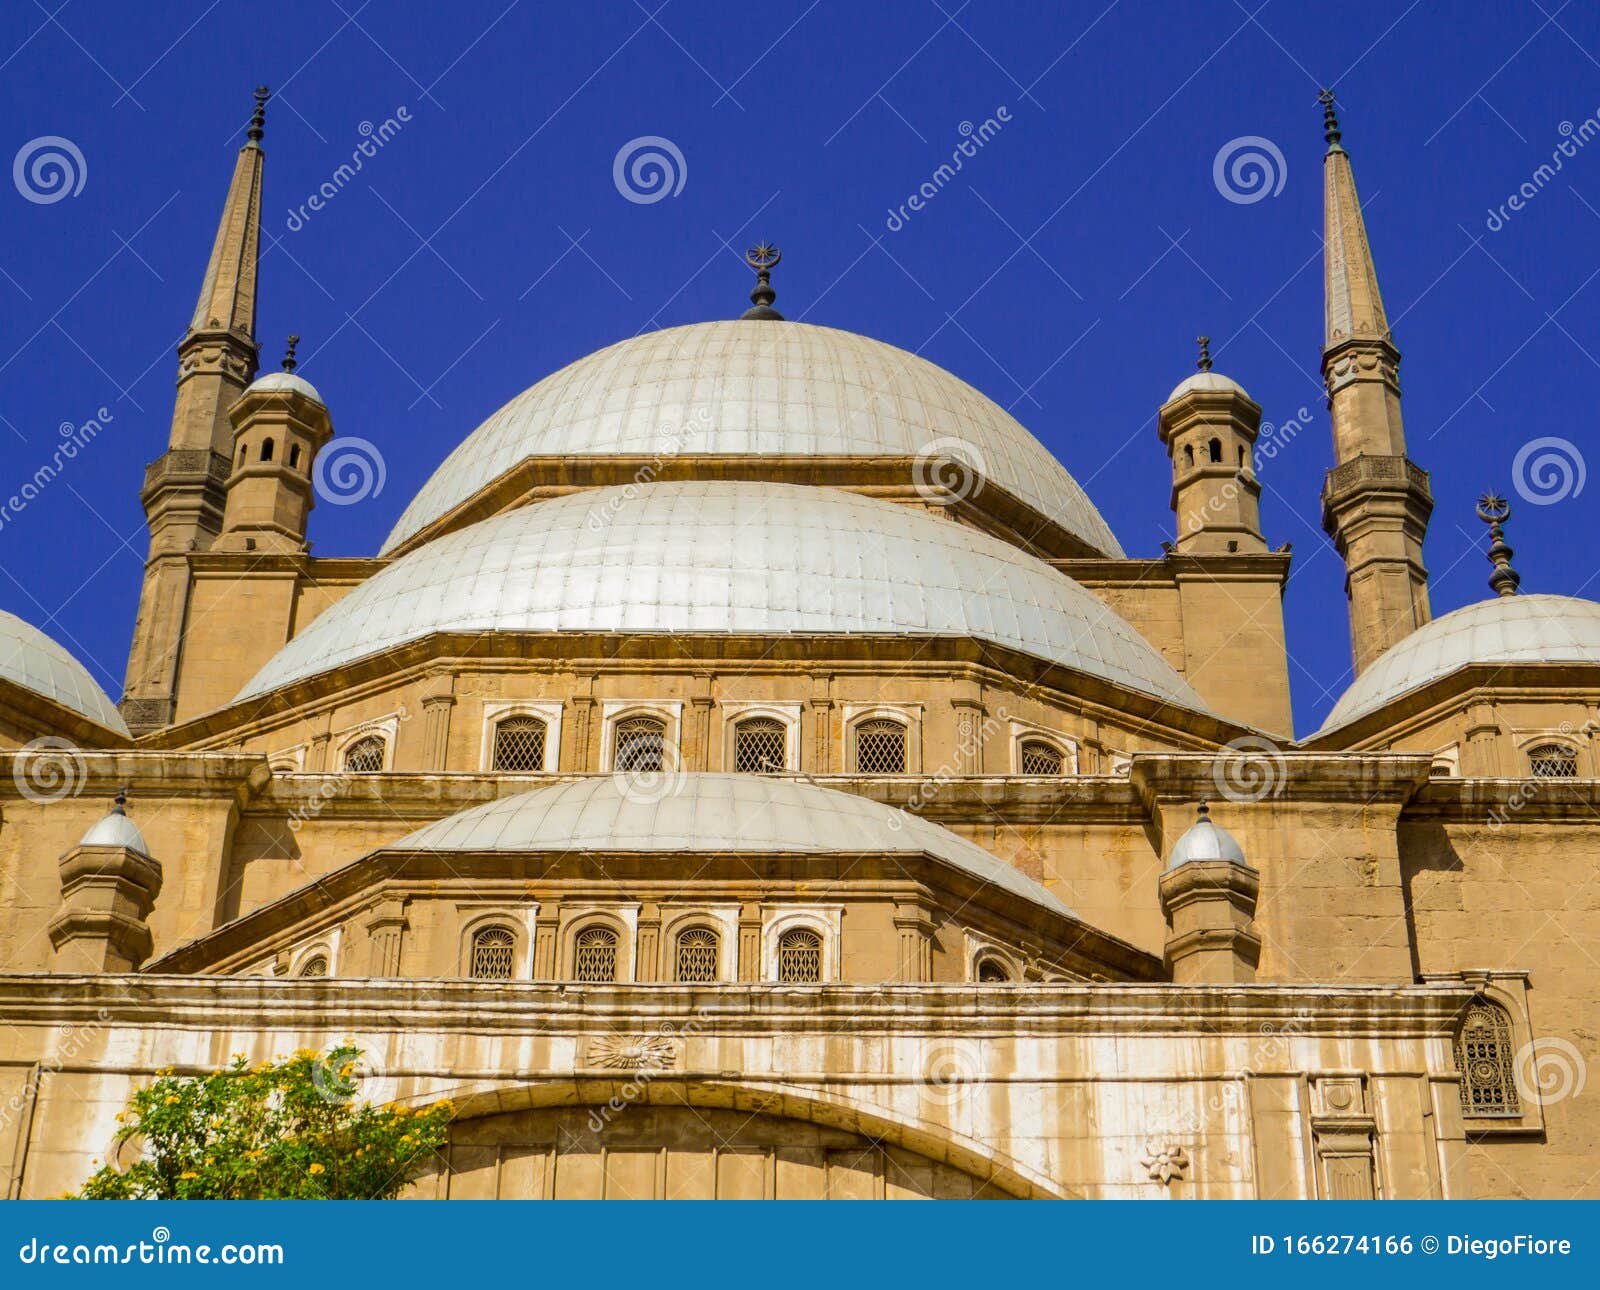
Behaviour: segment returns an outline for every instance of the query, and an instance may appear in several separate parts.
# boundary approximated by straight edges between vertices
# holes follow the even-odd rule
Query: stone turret
[[[47,929],[55,952],[54,970],[70,973],[116,973],[136,970],[152,953],[152,935],[147,921],[162,884],[162,867],[151,855],[140,830],[125,813],[126,794],[119,793],[110,812],[86,832],[80,842],[60,858],[62,905]]]
[[[1170,928],[1163,954],[1176,984],[1222,984],[1254,981],[1262,943],[1252,928],[1260,889],[1259,873],[1246,863],[1243,850],[1233,836],[1210,821],[1208,804],[1200,802],[1197,822],[1178,839],[1170,854],[1159,888],[1163,911]]]
[[[1254,475],[1253,448],[1260,429],[1262,410],[1235,381],[1212,370],[1208,337],[1201,337],[1198,370],[1174,389],[1159,413],[1159,433],[1171,459],[1173,476],[1171,504],[1177,518],[1176,550],[1181,554],[1260,553],[1268,550],[1259,525],[1260,486]]]

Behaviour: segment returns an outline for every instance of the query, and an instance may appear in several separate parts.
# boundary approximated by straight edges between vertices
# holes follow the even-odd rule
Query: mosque
[[[17,617],[0,621],[0,1176],[12,1198],[61,1194],[107,1159],[126,1096],[160,1068],[197,1072],[355,1039],[373,1098],[457,1105],[449,1147],[409,1190],[424,1198],[1418,1198],[1599,1196],[1600,1092],[1584,1088],[1600,1024],[1600,751],[1600,603],[1518,588],[1501,498],[1484,498],[1492,594],[1435,618],[1423,558],[1430,476],[1407,455],[1396,349],[1332,96],[1325,96],[1325,380],[1334,437],[1320,516],[1343,561],[1355,679],[1320,730],[1294,736],[1281,600],[1292,555],[1261,532],[1255,469],[1264,409],[1203,354],[1158,413],[1176,523],[1160,555],[1128,554],[1082,487],[1019,421],[948,371],[875,339],[783,318],[765,243],[747,313],[627,338],[543,378],[461,438],[372,554],[312,554],[307,522],[340,444],[333,410],[290,358],[263,376],[255,325],[266,95],[260,91],[179,357],[172,428],[141,482],[150,546],[120,703],[61,645]]]

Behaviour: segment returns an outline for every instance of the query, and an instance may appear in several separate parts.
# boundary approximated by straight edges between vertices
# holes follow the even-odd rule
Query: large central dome
[[[1017,650],[1194,711],[1207,710],[1195,692],[1127,622],[1077,582],[1005,541],[912,507],[830,488],[756,482],[687,481],[589,490],[510,511],[433,540],[397,560],[330,607],[283,647],[237,697],[250,698],[404,644],[442,633],[593,632],[737,635],[877,635],[972,638]]]
[[[851,333],[807,324],[732,321],[697,324],[653,332],[615,344],[566,366],[508,402],[453,450],[404,512],[384,544],[385,553],[402,544],[530,458],[738,456],[899,459],[951,452],[983,478],[1016,497],[1100,554],[1122,557],[1116,538],[1077,482],[1023,426],[985,395],[932,363],[890,345]]]

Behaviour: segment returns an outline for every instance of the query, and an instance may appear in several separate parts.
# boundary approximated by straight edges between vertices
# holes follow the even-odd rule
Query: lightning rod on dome
[[[753,306],[742,315],[742,320],[768,320],[783,321],[783,315],[774,309],[775,292],[770,283],[771,270],[781,261],[781,252],[778,247],[764,240],[745,252],[745,260],[757,273],[757,283],[750,296]]]
[[[1505,541],[1503,525],[1511,513],[1511,507],[1503,497],[1491,491],[1479,498],[1477,513],[1480,519],[1490,526],[1491,545],[1487,557],[1495,567],[1488,584],[1499,596],[1506,597],[1516,595],[1521,579],[1510,563],[1515,551]]]

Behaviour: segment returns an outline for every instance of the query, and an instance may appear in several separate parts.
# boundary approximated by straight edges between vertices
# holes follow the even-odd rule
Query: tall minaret
[[[187,552],[208,549],[221,529],[234,440],[229,410],[255,376],[258,358],[255,330],[265,105],[270,92],[263,87],[255,91],[255,105],[245,145],[241,148],[193,318],[178,348],[179,366],[176,400],[167,451],[147,467],[141,497],[150,530],[150,544],[121,708],[134,734],[162,727],[172,721],[176,671],[189,585]]]
[[[1342,144],[1331,91],[1320,94],[1325,116],[1325,260],[1326,336],[1322,367],[1329,398],[1336,464],[1327,474],[1322,497],[1324,526],[1345,561],[1355,673],[1359,674],[1387,648],[1430,620],[1426,570],[1422,561],[1422,544],[1433,505],[1427,475],[1406,457],[1398,378],[1399,355],[1389,330],[1349,158]]]

